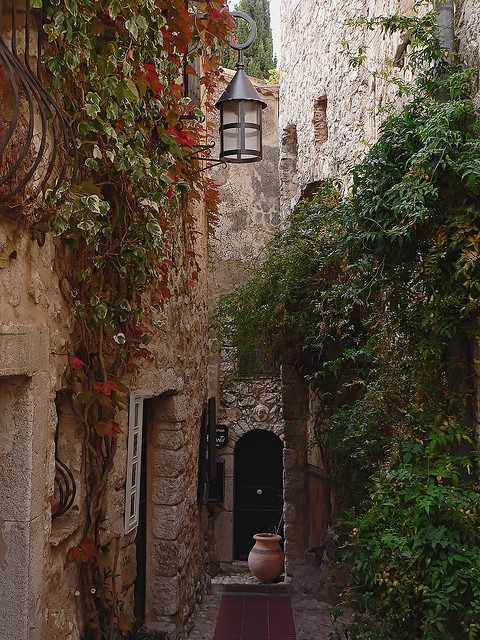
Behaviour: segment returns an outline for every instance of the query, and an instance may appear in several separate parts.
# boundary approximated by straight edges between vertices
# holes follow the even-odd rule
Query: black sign
[[[216,424],[216,445],[217,449],[224,447],[228,441],[228,428],[226,425],[222,425]]]

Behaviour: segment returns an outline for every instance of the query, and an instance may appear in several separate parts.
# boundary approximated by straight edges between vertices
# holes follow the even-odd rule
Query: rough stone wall
[[[456,33],[459,40],[459,51],[467,66],[477,68],[477,72],[474,81],[473,90],[477,107],[480,107],[480,8],[477,0],[457,0],[455,3],[456,13],[456,17],[458,21],[456,28]]]
[[[308,184],[333,176],[346,177],[349,164],[360,158],[369,144],[377,138],[380,120],[375,111],[391,97],[390,91],[378,77],[373,77],[371,72],[380,72],[388,69],[387,60],[393,58],[400,38],[376,37],[362,28],[346,26],[345,20],[365,16],[369,17],[409,11],[414,0],[353,0],[346,2],[333,2],[329,0],[283,0],[281,6],[282,36],[282,56],[280,68],[281,87],[279,125],[281,154],[280,167],[283,216],[298,199]],[[351,67],[347,55],[342,54],[343,41],[350,41],[353,51],[361,42],[369,45],[365,62],[358,68]],[[320,137],[315,108],[319,101],[325,111],[325,119]],[[297,151],[292,153],[292,131],[295,135]]]
[[[83,629],[78,565],[67,559],[68,549],[82,541],[85,508],[84,481],[83,433],[63,392],[71,348],[71,310],[60,293],[59,276],[55,268],[57,249],[55,240],[47,233],[43,246],[39,246],[25,227],[0,213],[0,494],[0,635],[3,640],[81,640]],[[195,251],[202,270],[194,289],[187,284],[191,271],[183,225],[179,224],[171,286],[172,298],[165,311],[162,326],[152,343],[153,361],[144,363],[134,379],[125,381],[133,389],[149,389],[152,395],[147,420],[150,533],[147,537],[147,620],[153,628],[170,630],[172,639],[186,637],[195,605],[205,588],[206,516],[196,501],[200,421],[207,386],[207,226],[202,208],[193,212],[197,219]],[[126,410],[119,417],[123,434],[118,437],[118,449],[106,504],[103,542],[113,539],[110,549],[110,565],[119,576],[117,586],[128,617],[133,615],[133,587],[136,576],[136,531],[124,534],[125,483],[128,419]],[[51,515],[54,498],[55,458],[54,437],[59,424],[58,454],[72,471],[78,487],[74,508],[52,522]],[[8,93],[8,83],[2,87]]]
[[[156,343],[154,365],[149,371],[141,371],[135,386],[153,391],[153,398],[149,407],[148,468],[152,482],[149,488],[149,508],[147,518],[151,524],[151,532],[147,532],[147,620],[153,628],[170,630],[172,636],[186,637],[195,605],[205,591],[206,535],[206,510],[197,504],[200,422],[207,389],[208,318],[207,307],[207,229],[205,219],[201,211],[197,211],[196,254],[201,264],[200,280],[193,289],[187,284],[189,259],[183,241],[179,245],[178,265],[182,267],[172,287],[172,303],[167,307],[164,325]]]
[[[281,155],[280,162],[282,212],[284,216],[302,194],[308,184],[334,176],[346,178],[349,165],[359,160],[378,136],[381,117],[375,112],[393,98],[393,91],[377,74],[383,71],[402,76],[403,72],[387,64],[393,58],[401,36],[386,37],[374,32],[366,32],[363,28],[347,26],[345,20],[363,16],[369,17],[399,13],[410,14],[414,4],[413,0],[352,0],[348,2],[333,2],[329,0],[282,0],[281,9],[282,31],[282,57],[280,69],[281,82],[279,126]],[[459,50],[467,65],[479,68],[480,54],[480,8],[476,0],[456,0],[455,5]],[[342,41],[350,41],[353,50],[361,43],[368,45],[365,62],[358,68],[349,67],[348,55],[342,54]],[[320,100],[326,100],[326,132],[328,136],[323,135],[324,142],[319,144],[318,126],[316,127],[315,105]],[[480,70],[476,75],[473,90],[476,102],[480,105]],[[295,149],[292,153],[292,131],[296,137]]]
[[[279,221],[278,137],[278,87],[254,80],[254,85],[261,97],[267,104],[267,108],[263,110],[263,160],[257,163],[237,164],[232,163],[212,170],[211,176],[219,186],[220,196],[219,215],[214,232],[209,241],[209,304],[212,309],[220,295],[229,291],[242,279],[247,279],[241,263],[259,256],[272,233],[278,227]],[[224,69],[225,84],[229,82],[234,75],[233,71]],[[218,92],[218,98],[223,91],[225,85],[220,85]]]

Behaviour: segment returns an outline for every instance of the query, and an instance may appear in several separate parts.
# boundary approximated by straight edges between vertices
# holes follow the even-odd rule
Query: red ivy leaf
[[[78,563],[86,562],[95,556],[96,556],[97,552],[94,541],[90,538],[85,538],[79,545],[70,548],[67,553],[67,558],[74,561]]]
[[[99,421],[94,423],[94,427],[97,432],[101,437],[107,436],[115,437],[122,433],[122,429],[120,427],[117,423],[110,419],[106,421]]]
[[[118,389],[117,384],[111,380],[108,380],[104,383],[99,382],[94,384],[94,389],[97,390],[101,390],[102,393],[108,396],[110,396],[112,392],[113,391],[117,391]]]
[[[191,75],[197,76],[198,75],[195,69],[189,64],[187,64],[185,68],[185,73]]]
[[[72,357],[70,360],[70,363],[72,367],[75,371],[81,371],[85,364],[83,361],[76,357]]]
[[[81,547],[83,551],[86,555],[88,559],[90,559],[97,555],[97,550],[94,541],[90,538],[85,538],[81,543]]]

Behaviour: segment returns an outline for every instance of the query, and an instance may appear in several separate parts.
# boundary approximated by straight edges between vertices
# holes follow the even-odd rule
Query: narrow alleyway
[[[273,585],[263,585],[248,572],[229,575],[220,575],[212,579],[211,591],[206,594],[197,614],[194,626],[188,636],[188,640],[328,640],[332,628],[328,605],[309,594],[296,591],[287,582]]]

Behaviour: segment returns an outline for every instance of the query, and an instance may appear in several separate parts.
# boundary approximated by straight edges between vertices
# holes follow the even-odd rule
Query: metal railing
[[[8,202],[8,214],[17,219],[24,217],[17,210],[36,199],[56,170],[52,185],[51,197],[55,196],[62,185],[66,182],[71,186],[78,168],[78,159],[74,133],[65,114],[41,83],[41,50],[42,16],[41,11],[31,9],[29,0],[25,0],[25,23],[19,27],[19,0],[11,0],[11,25],[4,24],[9,14],[8,7],[4,10],[4,1],[0,0],[0,56],[11,91],[6,102],[11,101],[11,115],[4,125],[6,129],[0,142],[0,204]],[[36,24],[37,33],[36,72],[31,67],[30,44],[33,24]],[[22,191],[30,181],[32,189],[20,202],[11,200],[18,195],[18,199],[25,195]],[[8,45],[3,36],[11,28],[11,41]],[[23,46],[23,52],[18,49]]]

